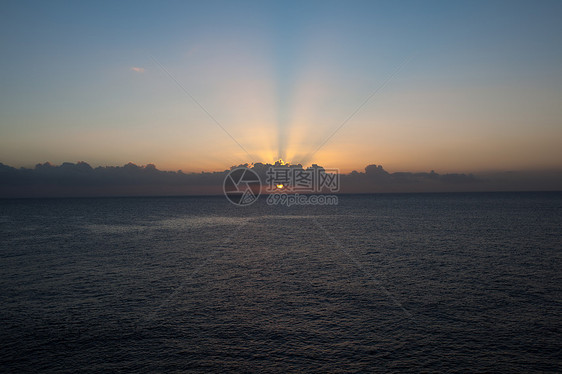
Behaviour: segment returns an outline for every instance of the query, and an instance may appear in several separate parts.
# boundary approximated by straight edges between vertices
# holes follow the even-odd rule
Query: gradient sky
[[[29,167],[39,162],[87,161],[94,166],[155,163],[159,169],[188,171],[223,170],[232,165],[249,162],[271,162],[280,157],[291,162],[311,162],[348,171],[376,163],[391,171],[477,172],[487,170],[562,169],[562,1],[414,1],[228,2],[206,1],[150,2],[4,1],[0,15],[0,163]],[[178,81],[242,147],[235,142],[167,73],[166,68]],[[333,135],[326,141],[374,91],[375,95]]]

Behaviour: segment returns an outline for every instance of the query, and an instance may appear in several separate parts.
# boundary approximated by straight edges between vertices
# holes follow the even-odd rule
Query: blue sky
[[[164,2],[37,2],[5,1],[0,18],[0,162],[15,166],[31,166],[38,162],[86,161],[96,165],[156,163],[162,169],[191,171],[219,170],[244,162],[271,162],[280,156],[295,163],[318,148],[368,96],[392,76],[385,86],[307,161],[352,171],[374,162],[394,171],[411,170],[463,171],[560,168],[562,161],[562,2],[427,1],[399,2]],[[248,152],[242,149],[158,66],[159,61]]]

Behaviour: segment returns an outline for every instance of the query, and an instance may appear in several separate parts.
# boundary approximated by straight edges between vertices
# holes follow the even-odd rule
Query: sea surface
[[[264,198],[248,207],[236,207],[222,197],[50,199],[0,200],[0,372],[237,372],[280,372],[562,372],[562,193],[547,193],[501,193],[340,195],[338,206],[268,206]]]

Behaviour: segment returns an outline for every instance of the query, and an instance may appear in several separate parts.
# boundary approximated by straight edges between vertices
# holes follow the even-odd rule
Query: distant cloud
[[[185,53],[186,57],[190,57],[198,52],[199,48],[199,45],[196,45],[192,47]]]
[[[0,198],[13,197],[106,196],[123,196],[202,195],[219,195],[223,193],[223,183],[228,170],[214,172],[188,173],[158,170],[153,164],[139,166],[131,163],[121,166],[92,167],[85,162],[72,163],[66,162],[58,166],[47,162],[42,164],[38,164],[32,169],[11,167],[0,163]],[[341,174],[340,193],[421,192],[509,191],[557,190],[562,192],[562,175],[561,171],[539,172],[515,172],[491,173],[479,175],[451,173],[447,174],[439,174],[433,171],[427,172],[388,172],[380,165],[373,165],[366,166],[363,172],[354,171],[347,174]],[[251,166],[263,182],[267,180],[266,175],[270,164],[257,163]],[[288,168],[302,168],[302,164],[286,166]]]
[[[144,73],[145,71],[145,69],[141,67],[131,67],[131,69],[129,70],[131,70],[138,73]]]

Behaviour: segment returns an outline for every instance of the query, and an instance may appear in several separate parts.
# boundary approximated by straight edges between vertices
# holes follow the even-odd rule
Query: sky
[[[0,18],[0,163],[16,167],[30,167],[41,162],[57,163],[84,161],[94,166],[155,163],[160,170],[219,171],[242,163],[284,161],[308,165],[314,163],[348,172],[376,163],[391,171],[483,172],[517,170],[562,170],[562,1],[303,1],[299,2],[141,1],[51,2],[3,1]]]

